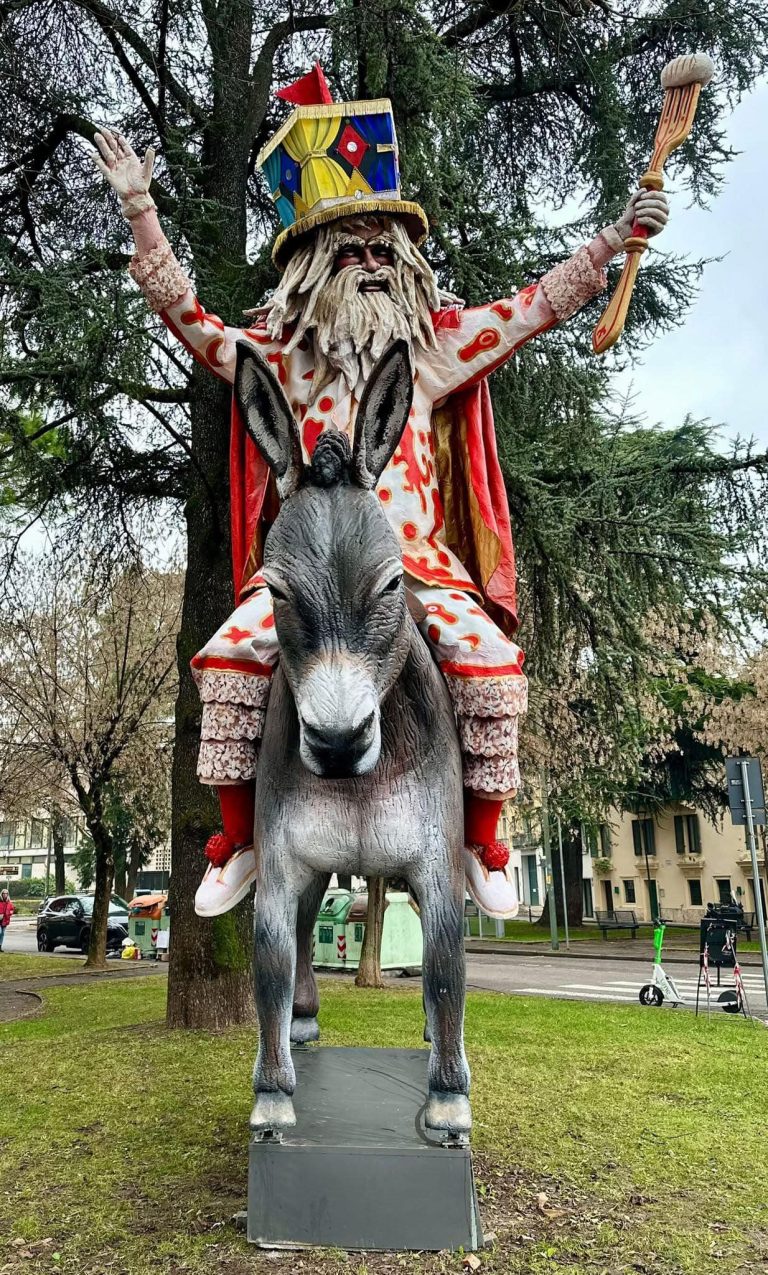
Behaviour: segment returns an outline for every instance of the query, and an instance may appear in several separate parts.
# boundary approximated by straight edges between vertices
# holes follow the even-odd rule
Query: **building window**
[[[63,839],[65,847],[74,847],[76,840],[76,826],[73,820],[69,817],[65,817],[62,822]]]
[[[681,855],[697,855],[701,853],[701,845],[699,819],[698,814],[674,815],[674,825],[676,848],[677,853]]]
[[[625,902],[634,904],[636,901],[635,884],[634,879],[626,879],[623,881]]]
[[[632,831],[634,852],[636,856],[655,856],[656,852],[655,839],[655,827],[653,819],[633,819],[632,826]]]
[[[21,875],[22,879],[27,879],[31,878],[32,874],[32,863],[23,863],[22,866]]]
[[[611,859],[612,853],[611,831],[609,824],[601,824],[599,828],[600,848],[602,857]]]
[[[25,821],[20,821],[15,824],[14,839],[14,850],[22,850],[27,848],[27,826]]]
[[[0,850],[4,849],[8,850],[12,848],[15,826],[13,822],[3,820],[0,824]]]
[[[721,904],[731,904],[732,891],[730,878],[717,878],[714,882],[718,892],[718,902]]]
[[[701,906],[703,901],[701,880],[697,879],[689,879],[688,883],[690,902],[692,906]]]
[[[40,847],[45,847],[47,843],[47,829],[45,821],[33,818],[31,822],[31,846],[35,848]]]

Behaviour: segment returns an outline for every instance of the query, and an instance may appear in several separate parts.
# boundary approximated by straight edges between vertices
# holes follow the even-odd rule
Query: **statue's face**
[[[370,227],[361,227],[359,231],[350,236],[349,242],[341,246],[334,259],[333,274],[336,275],[348,268],[356,267],[372,277],[384,267],[392,267],[395,260],[391,244],[383,241],[381,237],[382,229],[378,224]],[[372,278],[362,279],[359,286],[359,292],[379,292],[388,290],[386,280]]]

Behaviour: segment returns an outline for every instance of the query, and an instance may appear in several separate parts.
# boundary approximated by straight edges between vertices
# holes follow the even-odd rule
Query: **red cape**
[[[433,413],[438,481],[445,514],[445,539],[477,584],[491,610],[504,629],[513,632],[517,625],[515,561],[507,497],[497,452],[491,399],[486,376],[453,395]],[[233,397],[230,455],[230,488],[232,555],[236,602],[248,593],[250,579],[260,569],[265,528],[273,520],[277,508],[276,495],[268,467],[247,433]],[[434,317],[436,329],[451,318],[448,311]]]

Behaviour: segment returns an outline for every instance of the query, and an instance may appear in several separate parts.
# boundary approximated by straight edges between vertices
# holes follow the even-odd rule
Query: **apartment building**
[[[0,821],[0,886],[12,886],[14,882],[31,878],[45,878],[46,868],[50,863],[49,871],[53,873],[53,850],[50,838],[50,824],[47,818],[30,818]],[[79,822],[66,818],[64,828],[64,843],[65,869],[68,877],[74,877],[74,870],[70,866],[82,833]]]
[[[633,908],[641,920],[649,921],[660,914],[669,919],[695,923],[704,913],[708,902],[729,902],[732,894],[748,912],[756,909],[755,883],[744,828],[733,826],[727,811],[719,825],[691,806],[670,806],[656,814],[617,814],[592,840],[584,864],[585,900],[588,892],[595,909]],[[764,836],[758,835],[759,888],[765,909],[766,891],[766,868]]]

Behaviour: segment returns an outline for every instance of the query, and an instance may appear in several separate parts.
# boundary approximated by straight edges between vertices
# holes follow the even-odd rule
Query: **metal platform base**
[[[483,1243],[468,1147],[443,1147],[423,1127],[428,1051],[323,1047],[293,1052],[298,1082],[294,1099],[297,1123],[280,1141],[250,1141],[247,1229],[249,1241],[265,1247],[329,1246],[360,1250],[475,1250]]]

